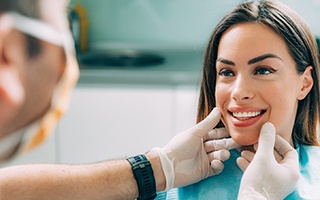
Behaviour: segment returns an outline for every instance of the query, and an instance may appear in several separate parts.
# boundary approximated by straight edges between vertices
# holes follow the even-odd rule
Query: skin
[[[138,190],[137,185],[131,170],[131,165],[125,160],[116,160],[88,165],[58,165],[44,164],[16,166],[2,169],[0,171],[0,195],[3,200],[11,199],[20,200],[29,200],[43,199],[52,200],[57,199],[66,200],[77,199],[81,200],[90,199],[94,200],[105,199],[134,199],[138,197]],[[152,165],[156,179],[156,186],[158,192],[165,189],[165,181],[158,155],[155,151],[151,151],[146,156]]]
[[[35,121],[44,115],[49,108],[54,88],[60,77],[65,67],[65,61],[63,48],[41,41],[41,53],[34,58],[30,59],[25,51],[26,45],[26,39],[24,35],[11,27],[3,25],[0,30],[1,31],[0,48],[1,52],[0,67],[0,80],[5,76],[5,81],[0,81],[0,110],[4,111],[0,116],[0,139],[13,132]],[[63,20],[59,17],[54,18],[54,16],[62,16],[61,11],[62,6],[66,6],[67,1],[64,0],[53,3],[49,8],[49,0],[41,1],[41,7],[46,7],[51,12],[43,12],[44,21],[56,29],[61,32],[66,26],[65,20]],[[4,24],[3,19],[0,23]]]
[[[260,130],[263,124],[267,122],[273,123],[278,134],[293,145],[291,137],[298,104],[298,101],[303,99],[309,92],[313,84],[311,73],[312,67],[308,66],[304,73],[300,75],[297,73],[294,60],[290,55],[285,42],[279,35],[270,28],[265,25],[258,23],[244,23],[235,25],[226,31],[222,36],[219,44],[216,65],[217,72],[216,91],[216,95],[217,107],[219,107],[222,113],[222,120],[231,136],[238,144],[245,145],[251,145],[257,143]],[[242,116],[235,117],[231,114],[235,112],[255,112],[256,117],[245,118]]]

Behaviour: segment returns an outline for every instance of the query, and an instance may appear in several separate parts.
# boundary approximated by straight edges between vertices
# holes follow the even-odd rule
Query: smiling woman
[[[293,145],[291,134],[299,101],[305,97],[313,86],[313,80],[311,74],[312,66],[306,67],[305,72],[301,75],[297,73],[295,62],[288,51],[285,42],[277,33],[267,26],[259,23],[241,23],[231,27],[222,35],[218,49],[216,67],[216,89],[215,94],[217,107],[220,107],[223,115],[222,121],[229,131],[233,139],[238,143],[242,145],[251,145],[257,143],[260,130],[263,124],[269,121],[275,125],[278,134],[280,135]],[[222,58],[228,58],[228,64]]]
[[[304,21],[297,13],[281,3],[266,1],[250,1],[241,4],[223,18],[214,30],[208,44],[204,60],[200,97],[199,100],[197,121],[199,122],[207,116],[214,107],[219,107],[223,118],[218,126],[225,127],[236,142],[251,149],[257,142],[262,125],[268,121],[275,125],[276,132],[296,148],[299,156],[301,176],[295,191],[286,198],[289,199],[320,199],[320,194],[313,192],[311,188],[320,188],[320,179],[317,174],[320,169],[320,150],[317,129],[319,125],[320,106],[319,93],[319,71],[318,50],[314,37]],[[236,199],[238,186],[242,175],[241,170],[237,167],[235,159],[240,156],[240,152],[232,149],[230,159],[225,162],[225,168],[221,175],[206,180],[194,185],[181,188],[178,193],[184,199],[207,199],[211,196],[219,197],[219,199]]]
[[[246,121],[251,125],[240,131],[247,134],[239,134],[236,140],[242,144],[252,144],[257,142],[257,135],[262,124],[267,121],[275,123],[278,133],[293,144],[294,141],[305,144],[318,145],[316,127],[319,120],[319,67],[317,55],[317,48],[314,38],[302,19],[293,11],[285,6],[276,7],[272,4],[264,4],[252,3],[254,7],[247,16],[239,12],[237,16],[231,14],[226,16],[214,31],[208,47],[204,65],[202,87],[199,102],[198,122],[202,120],[213,107],[218,106],[222,108],[224,125],[229,129],[231,135],[235,132],[231,130],[238,125],[246,125]],[[261,121],[257,119],[257,123],[250,124],[251,118],[247,121],[238,119],[231,114],[235,112],[257,112],[262,111]],[[223,103],[221,98],[225,97],[227,91],[233,91],[229,96],[231,101]],[[266,101],[265,96],[274,101],[275,106],[269,105]],[[256,97],[250,101],[251,95],[260,96],[260,101]],[[246,7],[239,7],[237,11],[246,11]],[[246,103],[240,102],[238,98],[244,98]],[[281,13],[287,14],[281,18]],[[227,86],[228,90],[226,90],[222,86]],[[279,120],[280,117],[286,121]],[[293,21],[300,22],[295,24]]]

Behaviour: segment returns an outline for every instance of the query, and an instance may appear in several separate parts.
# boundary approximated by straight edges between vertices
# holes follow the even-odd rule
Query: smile
[[[258,116],[264,113],[265,111],[266,110],[261,110],[261,111],[245,112],[230,112],[234,118],[238,118],[237,119],[242,121],[247,120],[251,118],[257,117]]]

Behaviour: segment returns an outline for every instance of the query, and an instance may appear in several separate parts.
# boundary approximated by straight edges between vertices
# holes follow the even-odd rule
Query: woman
[[[315,189],[320,187],[320,150],[317,132],[319,128],[320,103],[319,96],[319,68],[318,51],[315,40],[306,24],[300,16],[288,7],[278,2],[260,1],[249,1],[241,4],[223,18],[213,31],[206,51],[203,68],[203,73],[197,118],[198,122],[205,118],[214,107],[219,107],[222,114],[221,126],[225,126],[229,132],[233,140],[247,148],[252,149],[252,145],[258,142],[259,131],[264,123],[270,122],[276,127],[276,132],[296,148],[299,156],[300,168],[300,178],[294,192],[289,195],[286,199],[320,199],[320,193]],[[230,159],[225,162],[225,168],[222,174],[187,187],[180,188],[178,196],[182,199],[207,199],[213,196],[222,199],[236,199],[242,173],[236,165],[236,160],[241,154],[233,149]],[[251,161],[252,154],[244,153],[244,159]],[[239,165],[241,169],[243,163],[240,158]]]

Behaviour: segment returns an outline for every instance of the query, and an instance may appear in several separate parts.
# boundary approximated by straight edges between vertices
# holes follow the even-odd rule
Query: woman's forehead
[[[283,53],[288,54],[287,46],[285,42],[281,36],[268,26],[262,24],[254,23],[243,23],[232,26],[223,34],[220,40],[218,48],[218,55],[222,54],[222,55],[226,56],[225,54],[233,56],[239,55],[239,57],[244,57],[241,54],[250,56],[250,53],[255,56],[262,55],[266,53],[279,53],[279,52]],[[236,50],[237,54],[234,53]]]

